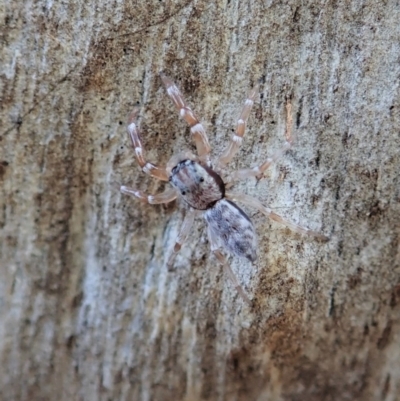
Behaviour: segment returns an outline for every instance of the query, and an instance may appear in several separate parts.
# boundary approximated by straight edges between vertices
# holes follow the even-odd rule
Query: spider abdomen
[[[256,234],[253,225],[249,218],[242,209],[241,209],[234,203],[226,199],[221,199],[212,207],[207,210],[204,214],[207,224],[212,236],[219,239],[221,245],[231,253],[237,256],[246,258],[253,263],[257,259],[256,250],[257,243]]]
[[[194,209],[201,210],[207,210],[224,197],[225,193],[225,187],[221,177],[213,170],[209,167],[194,160],[187,159],[179,162],[171,171],[171,174],[169,178],[170,183],[176,188],[185,202]]]

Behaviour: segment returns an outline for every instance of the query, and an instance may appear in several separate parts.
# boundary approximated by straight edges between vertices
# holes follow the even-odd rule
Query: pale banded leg
[[[208,230],[208,234],[211,250],[214,254],[218,260],[223,266],[224,270],[232,284],[237,291],[240,296],[247,304],[251,305],[251,301],[239,283],[226,258],[219,250],[219,243],[217,238],[213,234],[209,228]]]
[[[312,236],[322,241],[327,241],[330,239],[328,237],[315,231],[310,230],[293,223],[283,218],[277,214],[273,212],[270,208],[265,207],[259,200],[248,195],[235,193],[226,193],[226,198],[237,201],[251,207],[255,208],[269,218],[287,227],[293,231],[298,233],[307,235]]]
[[[159,204],[168,203],[174,200],[177,196],[177,192],[172,188],[167,188],[164,192],[154,195],[148,195],[142,191],[131,188],[126,186],[121,186],[120,191],[125,194],[135,197],[141,200],[142,202],[152,204]]]
[[[167,263],[168,270],[172,271],[174,261],[177,254],[180,250],[183,244],[186,240],[188,236],[193,225],[196,213],[193,209],[189,209],[186,214],[179,233],[175,241],[174,247],[171,253],[168,258]]]
[[[285,152],[290,149],[295,139],[294,135],[292,133],[293,125],[293,121],[291,113],[291,103],[287,101],[286,108],[286,114],[287,118],[286,122],[285,137],[286,141],[282,148],[277,151],[261,165],[253,168],[243,169],[232,172],[228,177],[227,182],[230,183],[236,181],[242,180],[253,177],[261,178],[265,170],[282,157]]]
[[[168,181],[168,175],[165,168],[160,167],[146,161],[144,155],[144,151],[140,135],[139,129],[137,125],[137,117],[139,113],[139,108],[135,107],[129,116],[128,120],[127,131],[131,139],[135,152],[137,160],[143,172],[147,173],[151,176],[159,179],[163,181]]]
[[[166,88],[168,94],[175,106],[178,110],[181,117],[189,124],[190,128],[197,150],[199,157],[206,157],[210,152],[211,148],[209,144],[207,135],[203,126],[199,121],[193,112],[187,104],[182,94],[179,89],[173,81],[163,73],[160,73],[161,78]]]
[[[247,121],[249,116],[256,97],[258,94],[258,87],[254,87],[249,93],[245,102],[238,120],[235,134],[233,134],[230,142],[228,146],[219,159],[218,164],[221,167],[229,163],[237,152],[242,142],[245,131]]]

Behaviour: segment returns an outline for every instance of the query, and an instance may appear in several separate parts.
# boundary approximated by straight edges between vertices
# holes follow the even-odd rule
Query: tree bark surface
[[[400,400],[400,3],[393,0],[314,1],[232,0],[27,1],[6,0],[0,7],[0,123],[0,400],[156,400],[233,400],[237,401],[286,400]],[[175,80],[206,128],[214,155],[220,154],[230,138],[247,91],[258,82],[261,91],[250,117],[242,148],[229,166],[230,170],[259,165],[284,143],[286,98],[292,99],[296,144],[259,182],[249,179],[237,185],[237,190],[255,196],[285,218],[331,237],[327,244],[293,233],[244,206],[258,233],[258,261],[253,265],[233,257],[228,260],[253,303],[247,306],[231,285],[209,248],[203,219],[198,218],[187,243],[177,257],[173,273],[164,264],[182,222],[183,208],[178,201],[165,206],[147,205],[119,193],[121,183],[155,194],[166,186],[139,171],[125,128],[128,113],[139,103],[142,137],[149,161],[165,164],[174,153],[193,147],[188,129],[169,100],[158,74],[162,70]]]

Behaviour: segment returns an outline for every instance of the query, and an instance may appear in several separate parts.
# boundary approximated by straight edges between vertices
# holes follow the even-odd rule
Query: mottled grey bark
[[[0,258],[0,400],[383,400],[400,400],[400,194],[399,190],[400,110],[400,2],[392,0],[315,1],[201,0],[186,1],[6,1],[1,5]],[[188,128],[178,117],[164,90],[157,72],[162,69],[175,79],[206,127],[215,153],[223,151],[248,88],[259,80],[261,96],[252,113],[243,147],[230,168],[253,166],[262,161],[283,143],[286,95],[292,96],[297,139],[296,147],[258,183],[250,179],[238,186],[238,190],[254,195],[287,218],[330,236],[331,240],[325,244],[294,234],[249,210],[260,238],[257,266],[231,258],[232,266],[253,302],[251,309],[240,299],[209,252],[202,220],[198,221],[176,263],[176,271],[168,274],[164,261],[183,218],[178,203],[166,207],[144,205],[118,192],[122,183],[155,193],[164,187],[138,170],[125,130],[126,115],[138,101],[142,105],[141,126],[149,160],[165,163],[173,153],[191,146]]]

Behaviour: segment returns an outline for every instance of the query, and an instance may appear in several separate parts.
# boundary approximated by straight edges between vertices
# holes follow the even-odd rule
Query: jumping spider
[[[138,127],[136,123],[139,109],[135,108],[129,117],[127,131],[131,139],[139,165],[143,171],[153,177],[163,181],[169,181],[172,187],[157,195],[148,195],[141,191],[125,186],[121,186],[121,192],[135,197],[146,203],[153,204],[168,203],[180,196],[187,206],[187,212],[173,249],[167,260],[167,266],[171,270],[176,255],[188,237],[196,215],[203,214],[207,224],[208,237],[212,251],[223,266],[230,280],[245,302],[250,303],[248,296],[244,291],[220,249],[224,248],[230,253],[247,259],[253,263],[256,259],[257,242],[255,230],[248,216],[232,201],[237,201],[254,208],[273,220],[278,222],[296,232],[313,236],[321,240],[327,240],[326,236],[299,226],[284,219],[262,204],[259,200],[244,194],[227,191],[235,182],[252,177],[261,178],[264,172],[272,163],[277,161],[292,145],[294,138],[292,130],[291,102],[287,101],[286,110],[287,117],[285,137],[286,141],[283,147],[261,165],[250,169],[241,169],[226,175],[224,169],[237,152],[242,142],[248,117],[258,92],[257,88],[253,88],[249,93],[238,120],[236,129],[227,148],[219,158],[212,162],[210,158],[211,148],[204,128],[186,102],[179,89],[170,78],[161,73],[161,78],[172,101],[179,112],[189,125],[197,149],[198,157],[189,152],[183,152],[172,157],[164,168],[146,161]]]

